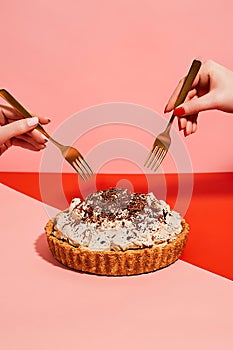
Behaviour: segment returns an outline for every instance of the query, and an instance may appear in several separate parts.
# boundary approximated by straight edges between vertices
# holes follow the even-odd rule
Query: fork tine
[[[82,157],[82,159],[90,173],[93,174],[94,174],[93,170],[91,168],[87,162],[86,162],[85,158]]]
[[[155,173],[161,164],[165,156],[165,154],[163,154],[160,159],[159,159],[155,165],[156,166],[152,169]]]
[[[144,166],[148,166],[146,167],[150,166],[146,164],[149,162],[149,161],[154,151],[154,147],[153,147],[150,152],[149,152],[145,162],[144,165]]]
[[[75,163],[79,168],[82,172],[83,175],[87,180],[90,176],[91,178],[91,175],[87,169],[86,168],[84,163],[78,158],[76,158],[74,162],[75,162]]]
[[[148,168],[149,166],[152,170],[152,164],[153,164],[155,159],[157,159],[158,155],[161,153],[161,149],[157,144],[156,146],[153,153],[152,157],[148,165]]]
[[[90,177],[93,173],[90,173],[85,165],[87,163],[82,161],[84,160],[80,157],[81,158],[76,158],[74,161],[74,162],[78,168],[82,171],[83,176],[84,176],[87,180],[89,176]]]
[[[158,149],[158,146],[157,145],[153,146],[153,147],[150,153],[149,152],[149,156],[147,160],[147,167],[149,168],[151,164],[153,161]]]
[[[81,164],[81,160],[83,162],[86,167],[84,167],[87,173],[95,174],[93,172],[93,171],[89,165],[86,161],[84,157],[83,157],[80,153],[78,158],[77,158],[80,162]]]
[[[80,176],[84,182],[86,182],[88,178],[88,176],[84,173],[82,168],[80,166],[76,161],[73,161],[71,165],[72,165],[72,166]]]
[[[82,172],[80,172],[80,169],[76,163],[74,162],[70,163],[69,161],[69,163],[75,170],[77,172],[84,182],[86,182],[86,178],[84,177]]]
[[[153,166],[156,161],[160,156],[163,151],[163,148],[162,148],[158,146],[157,145],[157,149],[154,155],[153,161],[151,163],[151,168],[153,168]]]
[[[152,170],[156,171],[160,165],[165,156],[167,152],[166,150],[162,149],[161,150],[161,151],[157,156],[154,161],[151,167]]]
[[[160,163],[160,159],[163,158],[163,157],[166,152],[164,149],[160,149],[160,152],[158,152],[157,156],[156,156],[152,165],[151,168],[154,168],[159,161]]]

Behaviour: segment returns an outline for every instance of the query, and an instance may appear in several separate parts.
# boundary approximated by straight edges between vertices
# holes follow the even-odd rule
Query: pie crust
[[[46,225],[45,230],[49,247],[55,259],[64,265],[72,269],[88,273],[100,275],[115,276],[134,275],[151,272],[165,267],[176,261],[182,253],[185,247],[189,230],[188,224],[182,218],[182,232],[178,234],[171,240],[159,244],[155,244],[151,247],[133,249],[129,249],[125,251],[92,251],[83,247],[76,247],[61,239],[59,239],[53,234],[54,230],[54,219],[51,219]]]

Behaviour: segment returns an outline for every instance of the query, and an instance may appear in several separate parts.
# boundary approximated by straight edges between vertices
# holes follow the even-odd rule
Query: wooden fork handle
[[[0,89],[0,96],[4,99],[14,108],[25,118],[29,118],[34,117],[15,99],[7,90],[3,89]],[[49,139],[51,139],[51,137],[44,129],[40,123],[39,123],[36,128],[39,131],[43,134]]]

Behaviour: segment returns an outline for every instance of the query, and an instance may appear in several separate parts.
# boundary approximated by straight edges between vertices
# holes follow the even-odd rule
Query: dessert
[[[54,257],[63,264],[74,269],[86,272],[103,275],[134,275],[153,271],[169,265],[179,258],[185,246],[188,234],[188,225],[177,212],[171,210],[168,204],[161,200],[156,199],[153,193],[144,194],[140,193],[130,193],[125,189],[112,188],[90,194],[83,202],[78,198],[73,199],[68,209],[57,214],[57,216],[48,222],[45,229],[49,246]]]

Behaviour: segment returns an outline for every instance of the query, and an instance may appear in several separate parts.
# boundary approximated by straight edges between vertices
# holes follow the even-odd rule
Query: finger
[[[48,141],[48,138],[40,132],[38,130],[34,129],[31,131],[27,132],[27,134],[24,134],[30,136],[32,138],[37,142],[40,143],[44,143]],[[14,120],[10,119],[7,121],[10,123],[15,122]],[[22,136],[23,138],[23,135]]]
[[[178,84],[171,96],[164,110],[165,113],[173,110],[180,92],[181,89],[183,85],[186,78],[187,77],[185,77],[181,79]],[[198,86],[197,85],[199,81],[200,75],[200,71],[194,80],[192,87]],[[195,93],[193,96],[197,93],[196,89],[194,89],[192,88],[189,93],[192,95],[195,91]]]
[[[190,101],[192,99],[197,97],[197,89],[194,89],[190,90],[185,100],[186,101]]]
[[[187,134],[189,134],[189,130],[190,126],[191,125],[187,126],[190,121],[192,126],[191,131],[191,133],[195,132],[197,127],[197,119],[198,115],[196,114],[194,115],[183,117],[178,118],[179,131],[180,130],[185,130],[186,128]]]
[[[39,120],[40,123],[44,125],[50,123],[51,121],[52,120],[47,117],[42,116],[38,116]]]
[[[196,113],[195,115],[189,116],[186,117],[187,122],[186,123],[184,130],[184,135],[187,136],[193,133],[197,130],[197,119],[198,115]]]
[[[4,143],[5,144],[0,145],[0,155],[2,155],[6,150],[12,146],[12,144],[11,140],[9,140]]]
[[[0,105],[0,119],[2,113],[7,119],[15,121],[15,120],[22,119],[25,117],[15,109],[11,107],[3,105]],[[29,112],[33,117],[37,117],[38,118],[40,123],[44,125],[50,123],[51,121],[48,117],[40,116],[34,114],[30,112]]]
[[[188,120],[186,125],[185,132],[185,136],[187,136],[191,134],[192,133],[193,125],[192,121],[190,120]]]
[[[197,130],[197,122],[194,122],[193,124],[193,128],[192,133],[195,133]]]
[[[48,139],[40,132],[37,130],[35,129],[27,133],[20,136],[20,138],[24,138],[26,141],[30,142],[31,139],[31,142],[36,143],[42,144],[47,143]]]
[[[179,118],[178,120],[179,130],[181,130],[185,129],[187,123],[187,119],[185,118]]]
[[[20,135],[16,137],[19,141],[20,140],[24,141],[30,144],[34,147],[40,149],[41,147],[41,145],[45,145],[47,141],[47,140],[42,139],[42,142],[39,142],[34,139],[34,138],[27,134],[22,134],[24,135]]]
[[[198,98],[195,98],[189,101],[188,101],[174,109],[174,115],[179,117],[184,116],[196,114],[200,112],[200,111],[204,111],[210,109],[214,109],[216,105],[216,101],[214,91],[211,91],[211,92]]]
[[[6,117],[4,112],[2,108],[0,108],[0,126],[2,126],[8,123],[8,119]]]
[[[191,89],[193,90],[190,90],[185,100],[185,101],[189,101],[194,98],[197,98],[197,90],[195,89]]]
[[[27,141],[17,138],[13,138],[12,141],[12,145],[24,148],[30,150],[34,151],[38,151],[42,150],[46,148],[46,145],[42,144],[37,144],[36,146],[31,143],[28,143]]]
[[[17,110],[9,106],[1,105],[0,106],[0,120],[2,120],[3,115],[6,121],[8,121],[10,119],[14,121],[24,118]]]
[[[0,144],[4,144],[5,142],[13,137],[20,135],[21,135],[30,131],[38,125],[38,120],[37,116],[32,118],[18,120],[14,122],[0,127]]]
[[[184,77],[183,79],[181,79],[176,87],[168,101],[167,105],[165,107],[164,112],[166,113],[172,111],[175,105],[175,103],[177,99],[181,88],[185,79]]]
[[[197,124],[198,114],[194,114],[196,115],[193,115],[192,120],[192,129],[191,133],[195,133],[197,130]]]
[[[2,144],[4,145],[0,145],[0,156],[9,148],[5,145],[7,144]]]

